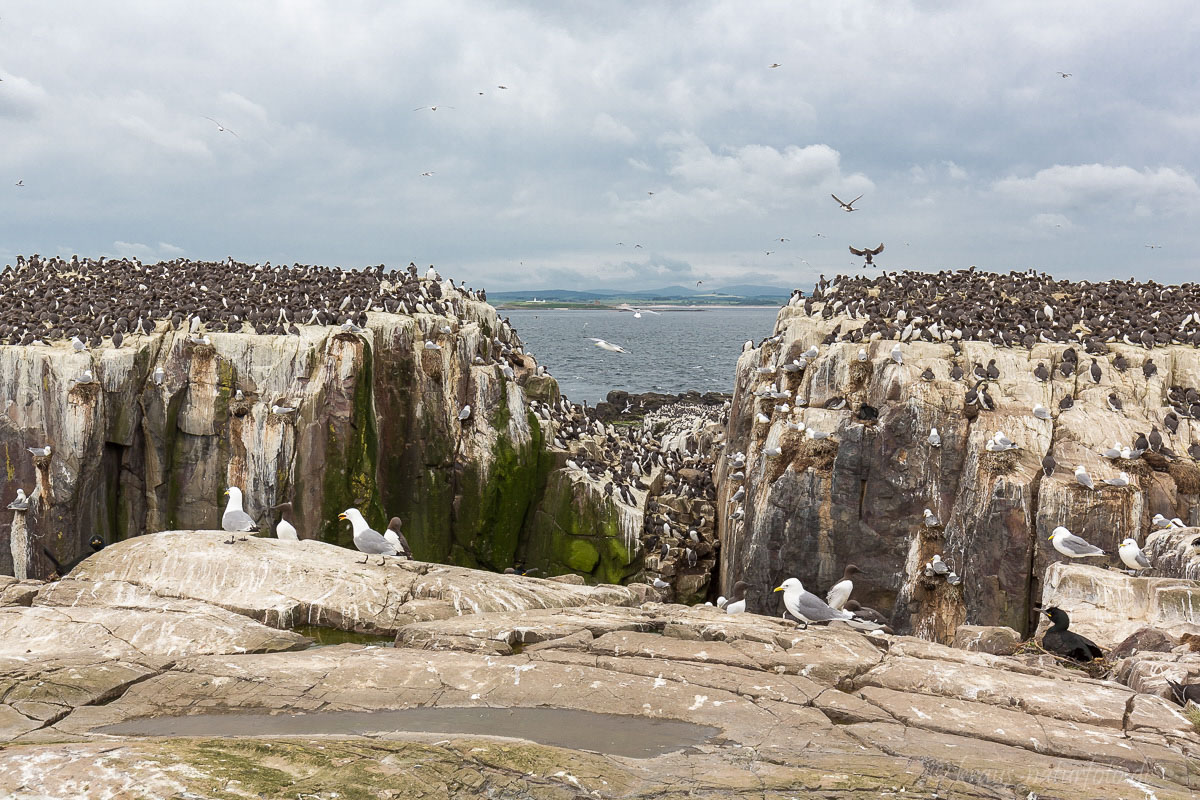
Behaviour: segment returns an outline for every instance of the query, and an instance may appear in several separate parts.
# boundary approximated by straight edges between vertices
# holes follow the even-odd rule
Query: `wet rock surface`
[[[1128,798],[1139,785],[1160,798],[1187,798],[1200,783],[1200,738],[1177,708],[1163,700],[1032,656],[1008,657],[957,649],[910,637],[868,636],[847,628],[803,628],[777,618],[650,602],[648,587],[588,587],[415,563],[369,567],[337,562],[358,583],[408,582],[392,591],[430,610],[422,616],[393,614],[396,647],[346,645],[246,653],[235,636],[205,649],[133,654],[126,643],[104,647],[80,638],[80,652],[33,659],[1,653],[0,784],[15,798],[136,791],[143,797],[328,795],[409,797],[430,790],[451,798],[510,793],[533,797],[729,797],[743,794],[780,799],[805,791],[831,797],[1066,797]],[[317,543],[291,543],[294,551],[319,562],[301,579],[281,565],[296,564],[267,541],[222,545],[218,533],[163,534],[160,541],[195,563],[203,581],[178,574],[162,551],[123,546],[98,554],[74,578],[43,588],[30,607],[0,609],[36,621],[48,612],[183,613],[208,621],[237,615],[259,629],[256,595],[273,597],[331,590]],[[689,723],[713,732],[683,749],[643,757],[557,744],[551,716],[525,742],[510,728],[465,732],[390,730],[369,712],[476,708],[543,708]],[[103,726],[186,717],[194,738],[148,738],[99,731]],[[309,714],[302,724],[338,728],[326,735],[255,735],[254,714]],[[216,554],[248,576],[242,584],[229,577],[212,595],[250,594],[235,614],[191,593],[217,576]],[[238,714],[219,735],[204,736],[204,716]],[[365,609],[361,599],[342,590],[326,602]],[[141,580],[120,571],[125,560],[140,564]],[[348,624],[356,615],[344,609],[326,616]],[[279,563],[263,573],[252,569],[254,559]],[[625,597],[623,607],[603,598]]]

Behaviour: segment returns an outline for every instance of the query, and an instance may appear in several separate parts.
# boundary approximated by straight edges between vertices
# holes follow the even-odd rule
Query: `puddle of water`
[[[347,631],[326,627],[306,625],[293,627],[292,631],[312,639],[313,643],[310,648],[352,643],[390,647],[394,647],[394,636],[388,635],[378,635]]]
[[[704,743],[719,732],[719,728],[676,720],[607,714],[561,708],[485,708],[432,707],[398,710],[321,712],[309,714],[280,714],[274,715],[235,713],[150,718],[126,721],[97,728],[94,732],[114,735],[164,737],[185,736],[276,736],[385,734],[395,732],[482,735],[524,739],[541,744],[635,758],[649,758]]]

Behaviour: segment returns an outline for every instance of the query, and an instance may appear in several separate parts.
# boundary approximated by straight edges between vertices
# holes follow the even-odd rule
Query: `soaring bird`
[[[370,555],[381,555],[380,566],[385,562],[384,556],[394,556],[399,554],[397,548],[381,534],[371,528],[357,508],[350,508],[339,515],[339,520],[350,520],[353,530],[353,541],[356,548],[366,556],[362,563],[367,563]]]
[[[223,530],[229,532],[253,532],[259,529],[257,524],[242,508],[242,493],[239,487],[232,486],[227,489],[225,493],[229,498],[221,522]]]
[[[884,249],[884,245],[882,242],[878,247],[873,249],[867,248],[860,250],[850,246],[849,249],[852,254],[858,256],[865,258],[865,263],[869,265],[873,263],[873,257],[879,255]]]
[[[848,202],[844,202],[831,193],[831,197],[841,206],[841,208],[847,212],[852,212],[858,210],[858,209],[853,208],[853,204],[857,202],[864,195],[860,194],[859,196]]]
[[[1073,534],[1066,528],[1058,525],[1053,531],[1049,539],[1058,552],[1070,558],[1078,558],[1100,556],[1107,555],[1104,551],[1092,545],[1080,537]]]
[[[1042,645],[1047,651],[1066,658],[1081,662],[1089,662],[1094,659],[1103,658],[1103,653],[1095,643],[1083,636],[1068,630],[1069,624],[1069,617],[1066,612],[1056,607],[1051,607],[1043,611],[1053,624],[1043,637]]]
[[[236,137],[240,138],[238,134],[233,130],[228,128],[223,125],[218,121],[210,117],[206,116],[204,118],[212,122],[216,125],[218,132],[226,132],[230,133]]]
[[[853,590],[853,576],[861,571],[857,566],[851,564],[844,569],[842,580],[834,584],[827,593],[826,601],[830,607],[836,610],[841,610]]]
[[[620,346],[599,338],[589,337],[592,342],[598,347],[604,350],[608,351],[628,354],[630,352]]]

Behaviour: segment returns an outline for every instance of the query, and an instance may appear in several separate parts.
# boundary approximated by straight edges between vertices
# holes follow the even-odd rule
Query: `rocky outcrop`
[[[538,797],[548,784],[615,797],[654,797],[669,785],[700,797],[729,796],[751,750],[756,764],[755,790],[821,786],[843,797],[877,797],[890,791],[961,796],[1077,797],[1081,775],[1092,775],[1088,796],[1126,798],[1133,781],[1162,798],[1185,797],[1199,778],[1192,759],[1200,752],[1200,736],[1164,701],[1056,669],[1029,666],[1015,660],[957,651],[913,639],[875,640],[849,630],[798,630],[778,620],[671,606],[647,606],[640,609],[596,608],[516,614],[504,612],[416,624],[401,631],[396,649],[343,646],[296,653],[190,658],[129,688],[109,703],[82,706],[36,736],[20,736],[0,754],[0,781],[36,757],[43,766],[31,787],[44,791],[99,757],[86,741],[104,739],[108,763],[131,763],[143,750],[135,734],[113,741],[108,727],[131,720],[204,714],[305,712],[308,723],[319,725],[323,716],[386,709],[544,706],[551,698],[555,709],[619,715],[633,731],[637,719],[678,720],[714,729],[707,742],[648,761],[558,747],[531,761],[517,785]],[[451,732],[406,734],[407,743],[372,740],[401,764],[436,747],[460,752],[480,745],[479,739]],[[212,774],[195,752],[171,740],[159,744],[160,764],[187,763],[202,781]],[[355,749],[364,745],[359,737],[344,733],[322,739],[324,746]],[[484,787],[495,786],[495,775],[471,761],[461,766]],[[272,760],[273,769],[291,770],[303,751]],[[69,752],[36,739],[78,741]],[[534,741],[555,738],[553,729],[526,733]],[[251,779],[246,789],[261,791],[262,777]],[[525,754],[544,752],[536,745],[524,743]]]
[[[752,585],[750,608],[773,611],[770,589],[793,576],[815,591],[825,591],[851,562],[864,570],[855,580],[854,598],[891,616],[894,628],[949,643],[960,624],[1004,625],[1026,634],[1033,629],[1042,573],[1060,557],[1046,539],[1060,524],[1113,554],[1125,536],[1144,541],[1153,514],[1186,518],[1200,499],[1200,471],[1185,453],[1200,436],[1190,419],[1182,419],[1173,434],[1163,424],[1171,388],[1200,386],[1200,351],[1184,346],[1157,347],[1151,352],[1119,343],[1109,344],[1098,384],[1082,368],[1059,373],[1066,345],[1035,343],[1029,351],[964,340],[958,354],[950,343],[913,341],[902,344],[903,364],[889,357],[896,341],[832,341],[863,322],[843,315],[807,314],[800,304],[780,309],[774,336],[741,354],[724,457],[716,472],[722,548],[722,587],[743,579]],[[1157,427],[1175,458],[1149,452],[1141,459],[1113,462],[1099,453],[1117,441],[1131,446],[1137,433]],[[972,368],[993,361],[1000,375],[984,385],[995,407],[966,403]],[[960,586],[924,579],[922,566],[938,553],[965,579]],[[1007,452],[988,452],[984,445],[1001,430],[1019,446]],[[1072,470],[1082,463],[1097,482],[1096,491],[1077,485]],[[783,371],[813,345],[820,351],[800,371]],[[729,502],[742,484],[729,480],[732,472],[745,471],[745,501]],[[1107,487],[1102,481],[1123,470],[1131,476],[1128,487]],[[1043,476],[1042,458],[1049,453],[1059,465],[1049,477]],[[923,524],[923,509],[930,508],[943,524],[933,528]],[[1039,362],[1055,373],[1044,383],[1032,375]],[[1037,419],[1030,413],[1035,404],[1052,410],[1049,420]],[[1148,378],[1139,367],[1149,356],[1158,368]],[[797,430],[802,427],[833,435],[821,441]],[[965,382],[953,380],[949,374],[956,365],[969,375]],[[1133,365],[1122,372],[1112,364],[1118,354]],[[1109,394],[1124,403],[1122,413],[1109,409]],[[942,446],[929,445],[928,434],[936,426]],[[732,457],[744,452],[745,468],[732,467]],[[1060,411],[1063,398],[1071,398],[1074,406]]]

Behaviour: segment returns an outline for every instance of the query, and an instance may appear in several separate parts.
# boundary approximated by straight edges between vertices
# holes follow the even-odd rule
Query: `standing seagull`
[[[831,194],[831,196],[841,207],[845,212],[853,212],[859,209],[853,208],[853,204],[860,200],[863,195],[861,193],[859,196],[848,202],[843,202],[835,195]]]
[[[942,440],[937,428],[936,427],[932,427],[926,441],[931,447],[940,448],[942,444]]]
[[[1091,477],[1087,472],[1083,465],[1078,465],[1074,472],[1077,483],[1089,489],[1095,489],[1094,483]]]
[[[380,563],[381,567],[385,562],[384,556],[393,556],[398,555],[397,548],[378,532],[371,529],[357,508],[351,508],[339,515],[339,520],[347,520],[351,522],[353,530],[353,541],[357,549],[366,555],[362,563],[367,563],[370,555],[381,555]]]
[[[832,586],[826,596],[826,601],[830,607],[836,610],[841,610],[853,591],[853,575],[860,572],[858,567],[852,564],[844,568],[843,579]]]
[[[1118,549],[1119,556],[1125,565],[1136,572],[1140,570],[1148,569],[1152,566],[1138,545],[1135,539],[1130,538],[1126,538],[1121,544]]]
[[[1078,558],[1100,556],[1107,555],[1104,551],[1092,545],[1080,537],[1073,534],[1063,526],[1058,526],[1053,531],[1049,539],[1058,552],[1070,558]]]
[[[222,530],[229,532],[253,532],[259,529],[257,523],[243,510],[241,489],[235,486],[230,486],[225,493],[229,499],[221,520]]]

